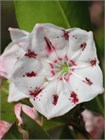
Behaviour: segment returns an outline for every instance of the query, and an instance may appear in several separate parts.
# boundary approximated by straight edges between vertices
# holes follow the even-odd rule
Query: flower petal
[[[25,53],[24,48],[28,46],[27,45],[26,38],[25,38],[21,39],[21,40],[17,42],[13,42],[9,44],[7,48],[6,48],[4,52],[0,57],[0,75],[6,77],[6,79],[8,75],[11,71],[12,70],[15,63],[15,62],[23,56],[24,56]]]
[[[49,83],[41,93],[35,101],[33,98],[30,98],[30,100],[34,106],[37,111],[41,113],[46,117],[48,118],[46,119],[50,119],[54,117],[60,116],[64,114],[69,111],[69,110],[75,106],[75,104],[72,105],[72,102],[69,100],[71,89],[68,88],[66,84],[62,83],[62,81],[54,81],[50,83]]]
[[[34,120],[37,120],[38,116],[38,115],[35,109],[24,104],[18,103],[16,104],[15,104],[14,108],[15,114],[18,120],[18,125],[21,125],[23,122],[21,115],[21,111],[22,111],[26,114],[31,118]]]
[[[29,35],[29,32],[15,28],[9,28],[10,33],[12,41],[15,41],[25,36]]]
[[[8,131],[11,126],[11,124],[5,121],[1,120],[0,121],[0,140],[4,135],[7,131]]]
[[[20,50],[17,45],[10,44],[5,50],[4,52],[0,57],[0,75],[3,76],[4,74],[5,78],[11,70],[11,69],[18,58],[24,53],[23,49],[20,48]]]
[[[15,84],[11,82],[9,86],[9,91],[8,102],[20,101],[19,100],[21,99],[28,98],[28,96],[22,92],[18,90],[16,85]]]
[[[89,62],[89,61],[94,59],[98,60],[97,58],[96,49],[93,37],[93,33],[90,31],[91,32],[87,32],[78,28],[75,28],[70,31],[69,45],[70,47],[68,49],[67,55],[71,61],[72,60],[73,60],[77,62],[77,63],[80,62]]]
[[[102,72],[98,65],[94,66],[96,67],[89,67],[82,69],[75,69],[75,70],[71,77],[70,76],[70,80],[69,82],[73,91],[76,93],[77,93],[79,100],[79,102],[83,102],[88,101],[92,99],[100,93],[103,93],[103,89],[104,90],[102,86],[103,79],[102,78]]]
[[[10,74],[9,77],[10,80],[13,81],[17,88],[19,90],[28,96],[30,93],[30,92],[35,90],[35,88],[40,87],[42,87],[44,83],[44,80],[45,76],[41,75],[39,75],[40,69],[41,71],[42,66],[39,60],[32,58],[31,59],[26,57],[21,58],[15,65],[14,68]]]
[[[64,37],[64,30],[66,29],[62,28],[61,28],[55,25],[51,24],[36,24],[34,30],[33,28],[33,32],[35,32],[36,38],[37,39],[39,40],[37,41],[43,44],[44,43],[45,45],[46,41],[44,38],[45,37],[46,37],[50,40],[54,47],[55,45],[55,48],[64,48],[65,44],[65,40],[66,41]],[[39,38],[40,39],[44,42],[40,42]]]
[[[31,40],[32,40],[31,49],[36,51],[37,52],[42,56],[44,55],[45,56],[50,54],[48,53],[50,53],[57,50],[57,49],[61,49],[65,47],[66,46],[67,46],[68,39],[67,41],[64,36],[64,32],[65,32],[67,31],[62,28],[56,26],[52,24],[36,24],[35,27],[32,32],[30,36]]]

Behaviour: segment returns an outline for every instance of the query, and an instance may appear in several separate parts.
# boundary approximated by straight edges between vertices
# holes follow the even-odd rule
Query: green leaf
[[[61,126],[62,126],[66,125],[62,122],[51,120],[45,120],[47,119],[43,120],[43,128],[46,132],[47,131],[57,128]]]
[[[103,94],[102,94],[100,95],[99,95],[92,100],[88,102],[84,103],[84,104],[87,108],[88,109],[89,109],[96,112],[102,114],[100,115],[104,115],[104,101]]]
[[[4,120],[8,122],[12,122],[16,120],[16,118],[14,112],[14,104],[12,103],[8,103],[7,99],[8,101],[9,87],[9,82],[7,80],[3,80],[2,86],[0,88],[0,93],[1,103],[0,101],[1,107],[0,113],[1,115],[1,119]]]
[[[23,127],[28,129],[29,134],[29,138],[32,139],[49,139],[49,138],[46,132],[33,120],[24,113],[22,111],[22,116],[24,124]]]
[[[92,30],[92,26],[90,18],[88,6],[88,2],[84,1],[59,1],[59,5],[60,3],[63,11],[64,9],[64,12],[66,16],[66,19],[67,17],[69,23],[71,27],[77,27],[87,30]]]
[[[12,139],[17,140],[18,139],[22,139],[22,135],[19,133],[16,123],[14,123],[9,130],[4,136],[3,139]]]
[[[58,0],[52,1],[45,1],[41,0],[43,1],[14,1],[16,14],[17,20],[20,28],[30,31],[31,31],[36,23],[52,23],[56,25],[61,26],[65,28],[75,27],[79,27],[87,30],[91,30],[92,28],[92,26],[90,20],[88,9],[88,2],[86,2],[80,1],[82,2],[76,1],[62,1]]]
[[[67,127],[69,126],[65,126],[62,131],[61,136],[60,134],[60,139],[75,139],[73,131],[69,130],[71,129]]]
[[[97,45],[96,44],[97,50],[98,55],[102,56],[100,57],[104,56],[104,27],[102,27],[100,28],[95,31],[95,37]]]

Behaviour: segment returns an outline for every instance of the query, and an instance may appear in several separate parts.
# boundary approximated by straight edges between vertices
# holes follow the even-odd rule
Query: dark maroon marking
[[[30,58],[36,58],[37,56],[36,52],[35,54],[34,51],[32,51],[29,49],[28,49],[26,54],[24,55]]]
[[[69,77],[65,78],[64,77],[65,81],[69,81]]]
[[[47,49],[50,54],[53,50],[51,49],[55,49],[54,48],[52,44],[48,38],[46,37],[44,37],[44,39],[47,45]]]
[[[33,100],[37,99],[37,97],[40,93],[42,90],[40,87],[36,87],[34,91],[29,90],[29,95],[33,97],[35,99]]]
[[[81,48],[83,52],[84,50],[85,49],[87,44],[86,43],[82,43],[84,44],[81,44],[80,48]]]
[[[61,77],[57,78],[61,81],[64,79]]]
[[[69,32],[64,30],[62,30],[64,33],[63,38],[64,36],[65,40],[69,40]]]
[[[74,73],[71,73],[74,72],[75,69],[70,70],[73,71],[71,72],[69,73],[68,78],[70,81],[70,76]]]
[[[96,66],[96,59],[92,60],[90,62],[91,66]]]
[[[53,64],[51,63],[49,63],[51,68],[54,68]]]
[[[60,97],[56,94],[54,95],[53,96],[53,102],[51,102],[55,105],[56,105],[58,101],[58,97]]]
[[[72,60],[70,60],[71,65],[77,66],[77,64]]]
[[[69,56],[65,55],[65,58],[68,62],[68,57]]]
[[[54,63],[57,63],[58,62],[57,58],[55,61],[54,59]]]
[[[70,96],[72,99],[72,101],[75,105],[78,101],[79,103],[79,100],[76,93],[74,92],[72,92]]]
[[[59,57],[58,60],[61,61],[62,61],[62,58]]]
[[[54,76],[55,74],[54,70],[51,70],[52,75]]]
[[[82,81],[84,82],[89,85],[89,86],[93,84],[91,80],[87,78],[84,78],[86,79]]]
[[[73,36],[74,37],[75,37],[76,40],[77,38],[78,37]]]
[[[23,77],[27,76],[28,77],[35,77],[36,75],[36,74],[33,70],[32,72],[28,72],[24,74],[26,75],[23,75]]]

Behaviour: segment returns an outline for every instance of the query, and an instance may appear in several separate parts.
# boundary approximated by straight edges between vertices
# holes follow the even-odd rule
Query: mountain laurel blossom
[[[21,113],[22,111],[26,114],[31,118],[37,122],[37,123],[41,125],[41,121],[39,119],[37,111],[33,108],[35,107],[30,107],[24,104],[18,103],[16,105],[15,103],[14,110],[15,114],[17,119],[18,119],[18,125],[21,126],[19,125],[23,124],[23,119],[22,121]]]
[[[6,132],[10,129],[11,125],[11,124],[3,120],[0,120],[0,139],[4,136]]]
[[[10,32],[12,41],[1,56],[0,63],[2,70],[3,74],[7,74],[7,78],[11,81],[9,98],[8,101],[10,102],[19,100],[25,98],[29,98],[35,109],[49,119],[55,117],[60,116],[66,113],[77,105],[77,104],[91,100],[99,94],[103,92],[103,81],[102,72],[99,66],[99,62],[97,56],[96,49],[93,37],[93,33],[90,31],[88,32],[79,28],[64,29],[56,26],[52,24],[36,24],[32,32],[30,33],[22,30],[14,29],[10,28]]]

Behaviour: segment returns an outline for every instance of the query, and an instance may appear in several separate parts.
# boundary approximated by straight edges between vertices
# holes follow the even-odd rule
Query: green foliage
[[[15,1],[15,7],[17,19],[18,23],[20,28],[30,31],[31,31],[36,23],[52,23],[59,26],[66,28],[75,27],[79,27],[87,30],[91,30],[92,28],[89,16],[88,8],[88,4],[87,2],[71,1],[62,1],[56,0],[54,1]]]
[[[104,55],[104,28],[102,28],[104,27],[100,28],[96,31],[95,32],[95,37],[97,45],[97,50],[98,56],[99,54],[102,58]]]
[[[4,80],[0,89],[1,104],[1,108],[0,112],[1,116],[1,119],[7,121],[7,122],[11,122],[15,121],[16,117],[15,119],[14,108],[14,103],[8,103],[7,99],[8,101],[9,89],[9,84],[7,80]],[[15,94],[15,91],[14,92]]]
[[[61,132],[60,139],[75,139],[76,137],[74,135],[73,131],[69,128],[67,127],[69,126],[65,126],[64,128],[63,126],[62,134]]]
[[[60,127],[65,125],[64,122],[51,120],[45,120],[47,119],[43,120],[43,128],[46,132],[47,131]]]
[[[23,126],[26,130],[26,127],[29,133],[29,139],[49,139],[49,137],[45,131],[33,120],[24,113],[22,111],[22,116],[24,124]]]
[[[22,139],[22,135],[19,133],[16,123],[14,123],[9,130],[4,136],[3,139],[14,139],[12,140]]]
[[[88,102],[84,103],[84,104],[86,107],[87,108],[102,115],[104,116],[104,101],[103,94],[99,95],[92,100]]]

